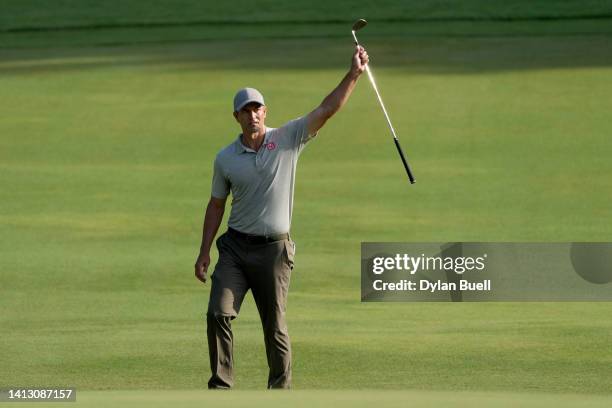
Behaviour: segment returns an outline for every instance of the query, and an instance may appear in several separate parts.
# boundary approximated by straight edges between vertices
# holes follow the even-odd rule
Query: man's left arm
[[[332,116],[341,109],[348,99],[352,92],[360,75],[365,71],[365,67],[369,60],[368,55],[364,48],[360,46],[356,46],[352,61],[350,70],[335,89],[325,98],[319,106],[307,115],[306,120],[309,135],[315,134],[326,122]]]

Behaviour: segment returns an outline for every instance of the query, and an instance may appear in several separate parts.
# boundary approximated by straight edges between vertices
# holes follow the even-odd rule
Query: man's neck
[[[263,143],[266,131],[266,127],[262,132],[260,132],[249,134],[242,133],[241,139],[243,144],[253,150],[258,151]]]

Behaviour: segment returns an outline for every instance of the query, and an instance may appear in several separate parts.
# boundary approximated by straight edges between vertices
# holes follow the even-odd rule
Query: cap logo
[[[270,151],[275,149],[276,148],[276,144],[273,142],[271,142],[266,145],[266,147],[269,151],[270,149]]]

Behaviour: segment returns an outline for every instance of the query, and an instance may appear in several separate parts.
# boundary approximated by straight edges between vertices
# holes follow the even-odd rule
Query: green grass
[[[465,0],[460,2],[449,0],[426,1],[404,0],[382,0],[375,2],[348,0],[338,0],[331,2],[320,0],[281,2],[273,0],[260,1],[234,0],[230,9],[225,3],[212,1],[180,0],[129,1],[111,0],[100,2],[93,0],[54,0],[52,9],[45,0],[3,0],[0,18],[0,31],[10,30],[73,27],[163,24],[247,22],[269,23],[296,22],[350,22],[358,18],[364,18],[381,21],[433,20],[437,19],[448,20],[464,19],[475,20],[542,19],[588,17],[603,18],[612,16],[612,2],[597,0],[547,0],[535,2],[524,0],[515,0],[511,2],[479,0]]]
[[[438,406],[460,398],[461,404],[556,406],[604,406],[612,393],[611,304],[605,303],[360,304],[360,241],[611,241],[611,162],[612,58],[608,35],[549,35],[543,23],[512,23],[525,29],[510,36],[452,37],[393,35],[393,31],[374,33],[367,43],[378,84],[418,181],[410,187],[367,79],[363,77],[350,101],[300,157],[292,233],[298,245],[287,316],[294,349],[294,385],[297,390],[327,389],[328,393],[302,392],[278,397],[289,403],[334,399],[345,405],[415,401],[423,406]],[[275,126],[311,110],[339,81],[347,67],[351,49],[346,38],[265,38],[279,35],[258,31],[263,38],[201,41],[178,34],[171,43],[96,47],[82,45],[101,43],[98,30],[70,38],[58,32],[60,47],[30,49],[55,43],[53,38],[10,42],[17,47],[0,52],[0,86],[3,104],[0,119],[0,291],[1,359],[0,385],[70,385],[82,390],[179,390],[204,388],[208,373],[204,315],[209,288],[194,280],[192,267],[200,239],[203,211],[210,192],[212,159],[239,131],[230,114],[234,90],[246,85],[260,87],[269,102],[268,125]],[[237,390],[263,389],[267,377],[262,332],[253,301],[249,296],[235,325]],[[148,407],[178,396],[172,393],[83,392],[81,401],[95,406],[121,400]],[[185,406],[230,399],[232,404],[265,403],[270,394],[240,393],[228,395],[180,391]],[[166,34],[139,30],[140,41],[159,41]],[[391,393],[354,393],[355,389],[384,389]],[[111,37],[120,42],[124,35],[113,30]]]
[[[425,1],[387,0],[372,2],[345,0],[331,2],[318,0],[283,2],[272,0],[255,2],[242,0],[233,1],[231,8],[221,2],[186,0],[126,1],[112,0],[101,2],[90,0],[54,0],[52,8],[45,0],[3,0],[0,16],[0,50],[7,48],[18,48],[131,44],[136,43],[159,43],[229,39],[322,38],[342,38],[350,42],[349,26],[356,18],[366,18],[371,23],[367,30],[367,38],[395,36],[407,38],[441,36],[511,36],[524,35],[537,36],[589,34],[612,34],[612,1],[547,0],[535,2],[523,0],[510,2],[477,0],[451,1],[447,0]]]
[[[279,38],[307,39],[330,39],[343,40],[347,45],[351,40],[349,22],[337,23],[324,23],[315,25],[278,22],[274,24],[241,24],[227,23],[216,25],[202,24],[140,27],[132,26],[89,29],[88,28],[64,30],[11,32],[0,33],[0,57],[14,49],[77,47],[96,45],[101,46],[113,46],[135,44],[172,44],[193,45],[202,41],[235,40],[247,41],[256,39],[264,45]],[[390,37],[412,40],[427,41],[432,38],[475,37],[555,37],[561,42],[560,36],[590,35],[597,36],[608,36],[612,34],[611,19],[578,19],[565,19],[539,21],[535,25],[533,21],[457,21],[431,22],[425,21],[403,22],[375,22],[369,25],[366,33],[360,36],[361,41],[368,46],[374,39],[380,42]]]
[[[437,407],[441,406],[470,407],[477,405],[491,407],[563,407],[596,408],[609,406],[611,402],[610,397],[566,394],[500,393],[466,392],[373,391],[315,391],[271,392],[258,391],[226,392],[212,392],[184,390],[180,391],[127,391],[77,392],[77,403],[79,407],[106,407],[110,405],[134,408],[139,407],[165,407],[169,405],[178,405],[182,407],[220,406],[243,407],[279,407],[286,406],[299,407],[328,406],[332,400],[335,407],[370,407],[374,405],[389,407],[404,407],[408,404],[415,407]],[[73,407],[74,403],[54,403],[53,407]],[[38,407],[40,403],[30,404],[21,403],[20,407]]]

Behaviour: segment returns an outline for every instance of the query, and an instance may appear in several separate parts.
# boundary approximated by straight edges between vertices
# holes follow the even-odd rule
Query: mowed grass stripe
[[[575,0],[566,1],[552,0],[537,4],[524,0],[515,1],[511,4],[501,1],[467,0],[459,4],[448,0],[435,2],[427,1],[422,2],[393,0],[381,0],[375,5],[366,2],[339,0],[331,4],[322,0],[286,2],[269,2],[264,6],[244,0],[236,0],[230,8],[227,4],[210,1],[181,0],[148,2],[141,0],[134,0],[128,3],[112,0],[102,3],[91,0],[63,0],[50,10],[42,0],[23,0],[19,1],[5,1],[0,19],[0,30],[31,29],[50,27],[99,26],[134,24],[187,24],[197,22],[223,23],[234,22],[255,22],[266,23],[299,22],[303,23],[351,21],[361,17],[375,20],[462,19],[502,19],[596,17],[612,15],[612,6],[607,2],[592,0],[579,1]]]
[[[339,407],[370,407],[374,405],[388,407],[404,407],[408,404],[415,407],[436,407],[450,405],[457,407],[471,407],[475,405],[483,405],[496,408],[521,406],[530,408],[559,407],[597,408],[610,406],[610,398],[601,396],[589,396],[566,394],[557,395],[521,393],[434,392],[402,391],[294,391],[281,393],[277,392],[235,392],[179,391],[133,391],[77,392],[77,402],[80,406],[88,408],[103,407],[113,403],[127,408],[148,407],[164,407],[170,404],[178,404],[182,407],[200,407],[204,405],[228,405],[234,407],[281,407],[289,405],[297,407],[307,407],[333,404]],[[53,403],[59,407],[71,407],[71,403]],[[35,407],[39,404],[19,404],[25,407],[30,406]]]

